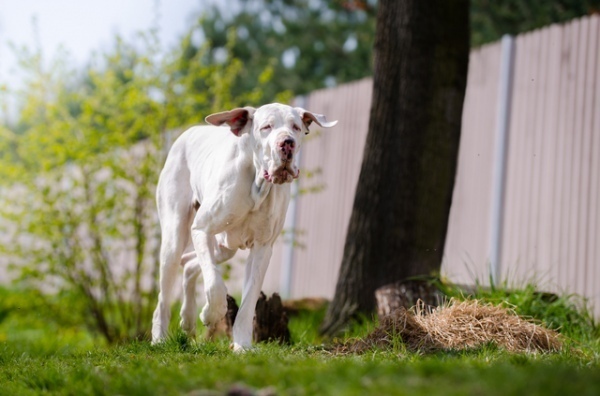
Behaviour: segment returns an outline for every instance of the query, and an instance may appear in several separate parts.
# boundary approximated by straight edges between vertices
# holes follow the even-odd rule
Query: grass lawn
[[[600,370],[597,353],[580,354],[564,353],[541,355],[509,354],[489,346],[469,352],[447,352],[424,356],[413,353],[375,351],[359,356],[334,356],[327,352],[306,346],[284,347],[273,345],[259,346],[256,351],[239,356],[232,353],[225,343],[202,343],[197,345],[183,346],[173,341],[160,347],[151,347],[145,343],[135,343],[112,348],[73,352],[61,350],[32,353],[17,350],[10,344],[2,345],[0,352],[0,393],[4,395],[53,394],[111,394],[128,395],[211,394],[208,390],[224,393],[237,389],[249,390],[257,394],[315,395],[319,394],[346,395],[424,394],[431,395],[509,395],[513,394],[568,395],[600,395]]]
[[[446,351],[429,354],[406,351],[401,342],[387,350],[373,349],[361,355],[336,355],[324,347],[316,334],[316,326],[322,313],[294,317],[290,324],[294,345],[261,344],[253,352],[237,355],[230,351],[226,340],[214,342],[191,342],[181,335],[176,335],[163,345],[154,347],[145,342],[134,342],[116,346],[106,346],[76,327],[64,328],[32,321],[36,328],[24,328],[25,322],[11,315],[0,323],[0,395],[64,394],[69,395],[218,395],[222,394],[257,395],[470,395],[600,395],[600,345],[596,336],[569,338],[563,351],[557,353],[519,354],[509,353],[489,344],[469,351]],[[372,324],[356,332],[366,332]]]

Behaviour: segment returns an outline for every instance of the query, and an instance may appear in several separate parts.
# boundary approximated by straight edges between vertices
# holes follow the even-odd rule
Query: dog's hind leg
[[[193,216],[193,208],[190,204],[186,205],[180,201],[179,205],[168,200],[161,200],[160,191],[158,197],[162,236],[160,252],[160,279],[159,283],[160,289],[157,306],[154,312],[152,324],[152,343],[155,344],[163,340],[167,335],[171,314],[170,310],[174,295],[173,291],[177,277],[178,269],[181,260],[182,254],[190,238],[190,227]]]
[[[193,251],[184,254],[181,259],[181,264],[184,269],[183,274],[183,301],[180,313],[181,317],[180,325],[189,337],[195,337],[197,308],[196,299],[196,289],[197,279],[201,272],[201,268],[195,252]],[[214,243],[214,258],[216,263],[219,264],[232,258],[235,254],[236,250],[229,249],[219,244],[217,238]]]
[[[183,255],[181,263],[184,266],[182,283],[183,289],[183,299],[180,314],[181,318],[180,325],[183,331],[190,337],[195,337],[197,308],[196,297],[196,286],[198,277],[201,272],[201,268],[194,252],[190,252]]]

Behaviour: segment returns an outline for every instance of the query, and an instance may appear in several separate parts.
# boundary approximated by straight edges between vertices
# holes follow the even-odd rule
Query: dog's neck
[[[254,207],[253,205],[252,211],[257,211],[265,200],[269,194],[273,186],[274,185],[263,178],[261,170],[257,170],[254,182],[252,186],[251,196],[254,202]]]
[[[268,196],[273,187],[272,183],[265,180],[264,175],[265,170],[262,165],[262,162],[255,153],[254,146],[256,143],[251,132],[241,136],[238,143],[240,146],[240,153],[252,153],[251,156],[246,156],[241,160],[250,165],[254,174],[251,192],[251,197],[254,203],[252,211],[258,210]]]

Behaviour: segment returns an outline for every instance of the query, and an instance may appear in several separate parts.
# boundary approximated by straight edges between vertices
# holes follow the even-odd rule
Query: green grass
[[[190,394],[194,391],[207,390],[227,391],[236,386],[254,390],[270,388],[278,394],[311,395],[318,394],[342,394],[353,395],[376,394],[416,394],[449,395],[481,394],[490,395],[528,394],[561,395],[571,394],[594,395],[600,394],[600,372],[596,354],[578,356],[568,353],[549,355],[513,355],[488,347],[466,352],[450,352],[427,356],[376,351],[360,356],[335,356],[315,348],[268,345],[259,346],[256,351],[242,355],[234,355],[225,343],[205,343],[182,347],[175,339],[160,347],[151,347],[145,343],[136,343],[105,349],[75,352],[58,351],[52,355],[39,355],[27,353],[14,353],[8,344],[0,349],[0,390],[1,394],[20,395],[48,393],[55,394],[111,394],[146,395]]]
[[[40,322],[35,313],[12,311],[0,319],[0,395],[36,395],[40,394],[79,395],[200,395],[221,394],[242,389],[258,394],[307,395],[506,395],[518,394],[537,395],[600,395],[600,350],[596,329],[587,327],[590,323],[575,322],[569,329],[571,342],[564,352],[549,354],[510,354],[490,344],[470,351],[449,351],[433,354],[410,353],[404,350],[400,341],[392,350],[374,350],[362,355],[335,355],[326,348],[316,331],[324,312],[306,313],[292,319],[290,326],[294,343],[290,346],[267,344],[259,345],[254,351],[241,355],[232,353],[226,340],[214,342],[192,341],[177,333],[164,344],[154,347],[145,342],[134,342],[111,347],[103,345],[79,328],[71,326],[64,328],[50,321]],[[354,335],[366,332],[375,325],[368,323],[348,334]],[[6,294],[0,294],[0,307],[5,306]],[[552,317],[573,317],[554,313]],[[511,293],[521,293],[521,299],[531,291]]]

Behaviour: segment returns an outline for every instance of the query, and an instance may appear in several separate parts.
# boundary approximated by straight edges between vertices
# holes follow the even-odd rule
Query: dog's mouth
[[[293,164],[292,161],[286,161],[279,167],[274,170],[269,171],[265,169],[263,173],[264,179],[274,184],[283,184],[289,182],[291,182],[299,176],[300,172]]]

